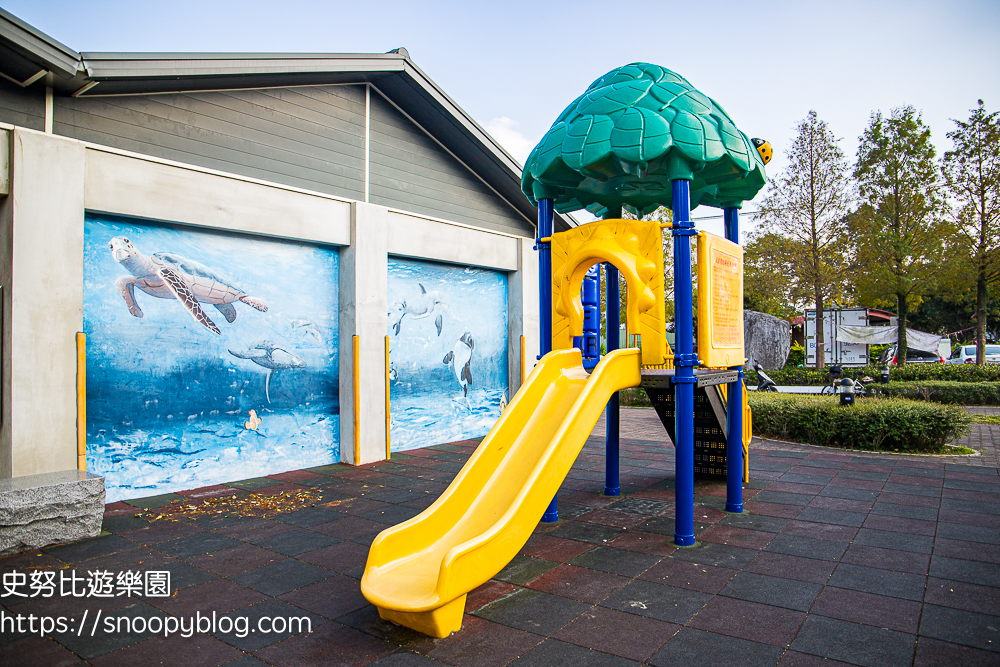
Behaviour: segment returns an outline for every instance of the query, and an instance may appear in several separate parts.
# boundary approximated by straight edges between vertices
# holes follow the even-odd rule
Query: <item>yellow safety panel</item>
[[[553,351],[542,358],[484,440],[444,493],[422,514],[380,533],[371,546],[361,585],[362,594],[379,609],[379,616],[435,637],[444,637],[460,629],[467,593],[494,577],[522,549],[580,452],[613,392],[641,384],[639,349],[617,350],[604,357],[590,375],[584,370],[579,349]]]
[[[601,262],[610,262],[619,269],[627,284],[626,318],[628,331],[641,335],[642,364],[663,364],[666,352],[662,235],[659,222],[617,219],[607,219],[586,224],[565,232],[553,234],[551,238],[553,290],[552,349],[569,349],[573,347],[573,337],[582,335],[584,313],[580,294],[583,278],[592,266]]]
[[[745,383],[741,383],[743,396],[743,417],[742,421],[743,431],[742,445],[743,453],[743,482],[749,482],[749,445],[752,439],[752,411],[749,404],[747,388]],[[723,399],[728,406],[728,384],[718,385]]]
[[[743,291],[743,249],[737,244],[715,235],[699,231],[698,236],[698,354],[700,363],[708,367],[729,367],[744,364]]]

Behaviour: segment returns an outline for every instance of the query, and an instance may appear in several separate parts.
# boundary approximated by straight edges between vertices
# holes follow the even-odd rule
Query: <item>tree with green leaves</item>
[[[744,308],[784,318],[794,315],[797,309],[797,302],[790,292],[791,281],[785,270],[789,263],[789,246],[793,243],[788,239],[773,232],[765,232],[758,230],[750,235],[744,246]]]
[[[780,247],[773,248],[785,259],[782,273],[787,277],[790,296],[796,301],[812,301],[817,312],[817,322],[823,323],[825,301],[842,296],[844,277],[851,265],[846,220],[852,201],[852,190],[849,166],[836,138],[825,122],[813,110],[796,126],[796,138],[785,152],[789,164],[784,171],[770,183],[768,193],[760,208],[760,215],[773,243],[782,239]],[[824,328],[820,323],[816,332],[816,367],[824,367]],[[757,242],[770,238],[764,235]]]
[[[892,109],[888,118],[880,112],[873,113],[862,136],[854,173],[862,203],[849,222],[857,249],[857,260],[863,269],[856,272],[859,298],[871,305],[895,303],[898,315],[897,361],[905,365],[907,346],[906,330],[910,308],[918,306],[932,279],[944,266],[943,258],[952,225],[939,215],[938,174],[930,128],[924,125],[920,114],[911,106]]]
[[[954,120],[957,128],[946,135],[953,141],[953,149],[945,153],[942,163],[942,172],[946,183],[955,225],[964,252],[962,258],[975,278],[975,308],[977,355],[977,364],[985,365],[985,343],[987,327],[988,288],[1000,278],[1000,112],[987,113],[982,100],[978,100],[978,107],[972,111],[968,121]]]

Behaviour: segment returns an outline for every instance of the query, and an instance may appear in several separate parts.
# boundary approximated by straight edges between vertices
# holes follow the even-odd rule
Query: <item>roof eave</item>
[[[8,44],[12,49],[43,67],[54,74],[66,79],[76,76],[80,61],[80,54],[27,24],[0,7],[0,38]]]

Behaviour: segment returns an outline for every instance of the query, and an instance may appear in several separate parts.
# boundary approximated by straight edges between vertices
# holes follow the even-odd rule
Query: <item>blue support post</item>
[[[619,461],[619,437],[620,417],[618,392],[614,392],[608,402],[606,410],[606,483],[604,492],[606,496],[620,496]],[[614,350],[619,349],[620,313],[619,271],[612,263],[606,263],[606,348],[608,355]]]
[[[551,351],[552,339],[552,278],[551,247],[549,239],[553,233],[554,212],[552,199],[539,199],[538,204],[538,238],[536,242],[536,247],[539,253],[539,264],[540,352],[539,359]],[[542,522],[554,522],[558,521],[557,497],[554,497],[542,518]]]
[[[675,384],[675,468],[676,476],[675,499],[675,545],[688,546],[695,544],[693,515],[694,439],[694,387],[697,381],[693,371],[699,360],[693,352],[693,299],[691,273],[690,237],[697,233],[690,219],[690,181],[680,179],[672,181],[674,274],[676,349],[674,360],[675,372],[673,380]]]
[[[743,474],[743,365],[732,368],[738,372],[738,381],[728,384],[727,395],[727,420],[728,428],[726,452],[727,456],[727,493],[726,512],[743,513],[743,496],[742,492]],[[725,238],[735,243],[739,243],[739,210],[733,206],[724,209]]]
[[[587,273],[582,282],[581,293],[581,300],[584,312],[583,335],[574,337],[574,346],[581,350],[584,368],[589,371],[593,370],[600,361],[600,265],[594,265]]]

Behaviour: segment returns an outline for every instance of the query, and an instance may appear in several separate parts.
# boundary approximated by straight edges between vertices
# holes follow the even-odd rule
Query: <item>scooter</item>
[[[754,364],[754,369],[758,377],[758,382],[757,391],[762,392],[778,392],[777,385],[764,371],[756,361]]]

